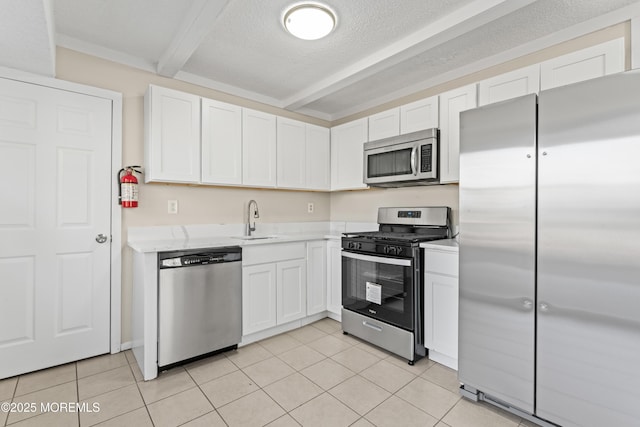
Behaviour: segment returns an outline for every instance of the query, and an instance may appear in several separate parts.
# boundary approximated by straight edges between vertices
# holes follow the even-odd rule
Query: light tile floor
[[[23,426],[240,426],[365,426],[520,427],[533,425],[515,416],[485,404],[477,404],[460,398],[455,371],[424,358],[411,367],[406,361],[341,332],[340,324],[330,319],[324,319],[310,325],[219,355],[166,371],[153,381],[144,382],[130,351],[97,357],[0,381],[0,402],[12,402],[14,409],[35,404],[36,412],[0,412],[0,425]],[[92,409],[99,406],[99,410],[74,412],[39,412],[41,402],[49,403],[78,402]]]

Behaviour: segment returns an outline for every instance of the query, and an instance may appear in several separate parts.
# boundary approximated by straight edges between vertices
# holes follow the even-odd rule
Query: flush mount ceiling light
[[[326,6],[318,3],[299,3],[293,5],[286,10],[283,17],[283,25],[287,31],[296,37],[305,40],[316,40],[325,37],[335,28],[336,22],[336,17],[333,11]]]

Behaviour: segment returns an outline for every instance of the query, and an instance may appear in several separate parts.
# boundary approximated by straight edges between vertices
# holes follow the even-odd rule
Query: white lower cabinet
[[[243,267],[242,279],[243,336],[272,327],[276,325],[276,264],[262,264],[248,267]]]
[[[323,312],[327,309],[327,245],[325,241],[312,241],[307,243],[307,315],[311,315]]]
[[[306,316],[306,260],[304,259],[299,259],[282,262],[277,262],[276,267],[276,324],[281,324],[300,319]]]
[[[306,243],[288,243],[273,245],[259,245],[243,249],[243,281],[242,285],[243,295],[243,336],[247,335],[302,318],[306,316],[307,293],[306,262]]]
[[[457,248],[448,247],[441,249],[434,245],[425,249],[424,302],[425,317],[424,322],[424,346],[429,349],[429,358],[453,369],[457,370],[458,348],[458,306],[459,298],[458,293],[459,289],[458,280],[458,255]]]
[[[327,242],[327,309],[332,316],[331,317],[339,319],[341,317],[342,299],[342,269],[341,246],[341,240],[331,240]]]

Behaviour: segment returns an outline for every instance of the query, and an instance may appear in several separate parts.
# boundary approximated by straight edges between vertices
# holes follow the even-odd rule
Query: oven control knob
[[[348,244],[348,248],[351,249],[353,249],[355,245],[354,242],[349,242]]]
[[[356,248],[357,250],[361,250],[362,248],[362,244],[360,243],[356,243]]]
[[[397,246],[396,248],[395,246],[395,253],[396,255],[400,255],[402,252],[402,247]]]
[[[383,251],[385,254],[389,254],[390,251],[390,247],[388,246],[384,246]]]

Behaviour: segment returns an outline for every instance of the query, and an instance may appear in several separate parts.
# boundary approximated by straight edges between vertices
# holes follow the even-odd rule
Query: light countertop
[[[253,232],[254,236],[267,238],[255,239],[244,239],[245,224],[223,224],[201,225],[145,227],[131,227],[128,231],[128,244],[134,251],[142,253],[192,249],[235,246],[246,247],[258,245],[273,244],[301,241],[324,240],[340,240],[343,232],[354,231],[368,231],[377,229],[377,224],[373,223],[319,222],[303,223],[258,224],[259,232]]]
[[[435,249],[453,252],[458,253],[459,249],[459,242],[455,239],[444,239],[442,240],[432,241],[419,244],[421,248],[430,249]]]

